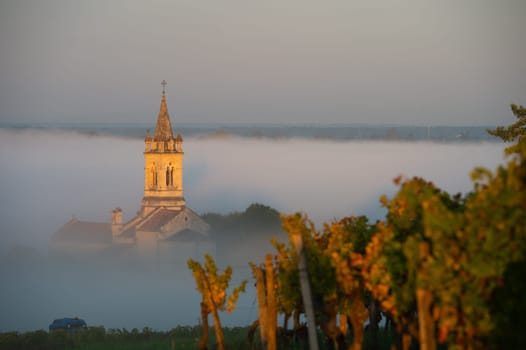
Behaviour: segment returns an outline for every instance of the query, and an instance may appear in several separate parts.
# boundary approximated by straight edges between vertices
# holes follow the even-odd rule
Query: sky
[[[215,1],[138,1],[0,0],[0,123],[104,122],[133,123],[149,122],[157,114],[162,80],[168,80],[167,97],[172,119],[177,123],[224,123],[349,124],[353,123],[419,125],[493,125],[509,123],[513,118],[509,108],[510,103],[526,104],[526,0],[466,0],[462,1],[370,0],[342,1],[278,0],[258,1],[235,0]]]

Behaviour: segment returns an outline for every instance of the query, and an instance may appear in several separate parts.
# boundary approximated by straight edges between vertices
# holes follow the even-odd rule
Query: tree
[[[288,256],[292,257],[296,265],[289,266],[294,274],[298,276],[300,290],[299,297],[301,298],[302,308],[308,321],[308,329],[309,347],[312,349],[318,349],[318,342],[316,332],[316,310],[320,310],[320,304],[324,302],[323,293],[331,290],[330,278],[323,281],[318,280],[320,269],[324,270],[320,252],[316,245],[315,237],[317,233],[313,223],[300,213],[282,217],[282,224],[284,228],[289,234],[289,239]],[[322,321],[321,326],[322,331],[328,336]],[[319,282],[323,286],[321,289],[315,284]],[[297,300],[297,296],[292,299]],[[295,315],[300,315],[297,311]]]
[[[365,252],[365,248],[375,230],[375,226],[369,225],[367,217],[347,217],[330,225],[326,225],[323,236],[327,239],[325,254],[331,258],[338,286],[337,297],[337,305],[339,313],[344,316],[341,320],[340,326],[346,323],[346,318],[350,319],[353,329],[353,342],[351,349],[361,349],[364,335],[363,326],[368,317],[367,302],[365,295],[364,280],[361,273]],[[369,326],[372,331],[373,347],[376,348],[377,324],[378,312],[371,306],[371,321]],[[345,328],[341,328],[343,334],[345,334]]]
[[[501,284],[497,287],[492,296],[490,303],[491,315],[495,325],[495,330],[492,335],[490,346],[496,349],[501,348],[526,348],[526,338],[523,331],[526,326],[526,321],[523,316],[526,315],[526,300],[523,295],[526,295],[526,282],[523,277],[526,270],[526,253],[523,245],[521,258],[507,266],[502,278]],[[501,126],[493,130],[487,130],[490,134],[500,138],[506,142],[514,142],[516,143],[507,149],[507,154],[515,154],[519,156],[521,166],[513,169],[520,172],[520,168],[524,169],[524,164],[526,158],[524,152],[524,144],[526,132],[526,108],[512,104],[511,109],[514,115],[518,120],[510,126],[506,127]],[[523,235],[519,235],[516,239],[518,241],[525,239]],[[524,170],[522,170],[522,174],[524,177]]]
[[[347,318],[351,320],[353,327],[353,349],[361,349],[363,340],[363,325],[368,316],[364,294],[363,280],[360,272],[365,247],[376,227],[370,225],[365,217],[349,217],[325,226],[322,231],[318,231],[307,216],[298,213],[290,216],[283,216],[283,226],[290,235],[291,245],[287,245],[275,243],[278,254],[278,273],[277,277],[279,289],[280,304],[284,310],[296,309],[296,313],[303,310],[304,305],[298,292],[301,288],[298,284],[300,277],[298,269],[298,253],[293,247],[293,241],[299,236],[306,259],[308,278],[311,285],[312,295],[315,317],[331,348],[340,349],[346,349],[345,341]],[[343,321],[339,329],[337,325],[338,313]]]
[[[366,287],[370,290],[373,296],[392,317],[402,338],[401,345],[406,350],[409,346],[412,339],[434,339],[433,332],[434,328],[429,325],[430,319],[432,297],[430,287],[429,266],[430,249],[435,247],[434,239],[440,241],[440,237],[434,237],[432,232],[425,228],[425,212],[430,200],[440,203],[445,207],[458,210],[461,206],[461,201],[459,197],[450,197],[447,193],[440,190],[431,183],[419,178],[413,178],[402,183],[398,192],[393,199],[382,198],[382,203],[388,210],[386,221],[378,223],[378,233],[373,237],[366,250],[363,273]],[[433,350],[432,340],[427,346]],[[401,179],[397,178],[394,183],[400,184]]]
[[[218,349],[225,350],[223,335],[218,311],[227,311],[229,313],[235,309],[235,304],[241,292],[244,292],[247,281],[243,280],[239,286],[233,289],[231,295],[227,297],[227,291],[232,274],[232,268],[227,265],[223,273],[219,274],[214,260],[210,255],[206,254],[204,268],[200,263],[190,259],[187,262],[196,282],[197,289],[202,296],[201,309],[204,330],[204,336],[200,345],[201,349],[206,349],[206,338],[208,335],[208,313],[212,313]]]
[[[506,301],[507,296],[516,305],[522,305],[525,284],[514,280],[524,272],[526,251],[526,139],[524,135],[524,109],[520,107],[511,107],[521,121],[507,128],[499,128],[494,132],[504,139],[517,142],[507,149],[507,154],[512,156],[505,165],[499,167],[493,172],[486,169],[475,169],[472,174],[474,185],[472,192],[464,198],[451,196],[422,179],[416,178],[402,182],[394,199],[382,201],[388,210],[386,220],[378,224],[378,232],[372,239],[366,250],[364,276],[367,287],[384,308],[392,314],[398,326],[398,330],[405,334],[404,349],[409,346],[408,335],[419,340],[421,349],[434,349],[435,341],[448,344],[450,349],[471,349],[487,346],[489,339],[493,339],[496,349],[503,340],[514,347],[525,344],[506,340],[502,327],[511,326],[509,312],[513,306]],[[439,334],[434,335],[435,328]]]
[[[516,144],[510,147],[506,150],[508,154],[517,153],[518,151],[518,145],[520,140],[523,139],[526,134],[526,108],[519,105],[511,104],[511,108],[512,112],[517,119],[516,122],[506,127],[500,126],[493,130],[489,129],[486,131],[491,135],[495,136],[506,142],[516,142]]]
[[[516,141],[526,135],[526,108],[519,105],[511,104],[511,110],[514,115],[518,120],[514,123],[506,127],[500,126],[495,129],[491,130],[489,129],[487,130],[489,134],[500,138],[506,142],[512,142]]]

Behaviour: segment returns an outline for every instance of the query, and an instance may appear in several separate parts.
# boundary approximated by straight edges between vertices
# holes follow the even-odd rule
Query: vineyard
[[[480,168],[472,171],[473,189],[465,195],[452,195],[421,178],[395,178],[399,190],[393,198],[380,198],[387,212],[385,219],[372,224],[366,217],[347,217],[317,229],[304,213],[282,216],[282,224],[291,239],[286,243],[273,241],[275,252],[267,255],[265,261],[251,264],[257,291],[259,318],[252,326],[248,336],[248,348],[283,349],[286,335],[304,339],[305,347],[312,349],[363,349],[365,332],[368,337],[367,348],[379,349],[379,324],[392,331],[391,348],[433,350],[438,348],[459,349],[507,348],[512,349],[526,348],[526,338],[523,334],[526,286],[524,275],[526,266],[526,108],[511,105],[518,122],[508,127],[500,127],[488,132],[512,144],[506,150],[507,162],[493,171]],[[212,313],[218,350],[225,347],[218,311],[232,311],[247,281],[228,292],[232,270],[229,266],[220,274],[213,259],[206,255],[204,266],[192,259],[188,263],[202,297],[201,306],[203,333],[198,349],[208,349],[208,315]]]

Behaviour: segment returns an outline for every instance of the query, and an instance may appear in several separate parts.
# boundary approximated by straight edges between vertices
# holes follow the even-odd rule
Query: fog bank
[[[224,139],[185,138],[184,182],[187,204],[199,213],[212,212],[226,213],[246,208],[250,203],[259,202],[272,206],[283,212],[306,211],[317,223],[348,215],[366,214],[376,218],[380,216],[378,199],[381,194],[396,191],[391,179],[399,175],[424,177],[451,192],[465,192],[471,189],[469,174],[475,165],[493,168],[503,160],[502,153],[504,146],[499,143],[477,143],[375,142],[341,142],[302,140],[262,140],[231,137]],[[119,206],[123,208],[125,218],[131,218],[140,207],[143,185],[143,142],[135,139],[89,136],[72,132],[34,131],[17,131],[0,129],[0,157],[2,168],[0,220],[3,224],[1,230],[1,242],[4,249],[14,243],[34,246],[45,250],[49,236],[74,214],[81,220],[108,221],[110,209]]]
[[[152,327],[158,329],[168,329],[178,324],[197,324],[199,298],[187,268],[136,271],[123,268],[112,268],[95,264],[67,267],[46,258],[49,237],[74,215],[85,221],[110,221],[110,209],[119,206],[124,210],[124,220],[131,218],[140,207],[143,188],[143,144],[142,140],[104,136],[90,136],[73,132],[0,129],[0,160],[3,165],[0,171],[0,257],[4,257],[0,277],[5,282],[0,290],[0,330],[22,330],[46,328],[53,318],[69,316],[76,313],[91,325],[103,324],[107,327]],[[243,211],[250,203],[258,202],[271,206],[284,213],[304,211],[318,224],[348,215],[367,215],[376,220],[383,215],[378,199],[382,193],[391,195],[397,190],[391,180],[398,175],[424,177],[449,192],[468,192],[471,188],[469,172],[478,165],[492,169],[503,160],[503,143],[341,142],[302,140],[265,140],[230,137],[221,139],[190,137],[185,139],[184,182],[187,205],[198,213]],[[239,310],[225,320],[225,324],[247,324],[257,317],[252,290],[239,301]],[[39,253],[26,254],[11,250],[16,244],[36,248]],[[248,267],[237,267],[241,276],[250,277]],[[32,256],[33,261],[22,261],[28,256]]]

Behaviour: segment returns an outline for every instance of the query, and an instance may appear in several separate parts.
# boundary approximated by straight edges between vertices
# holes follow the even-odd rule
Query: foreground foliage
[[[282,330],[287,331],[287,318],[294,316],[293,330],[300,328],[299,315],[305,312],[299,286],[298,255],[293,246],[294,237],[301,237],[303,250],[307,258],[308,279],[312,288],[312,301],[316,318],[308,324],[318,324],[331,348],[346,349],[348,336],[352,332],[351,349],[362,349],[363,343],[364,323],[368,318],[373,350],[379,346],[376,338],[380,312],[393,323],[397,334],[395,344],[398,348],[408,349],[412,346],[433,350],[440,344],[451,349],[510,348],[526,348],[525,336],[520,336],[526,323],[523,318],[526,311],[524,274],[526,267],[526,108],[513,105],[512,110],[519,121],[508,127],[500,127],[489,132],[513,144],[506,149],[507,163],[492,171],[480,168],[473,169],[473,190],[465,196],[451,195],[422,178],[395,179],[400,191],[391,199],[383,197],[381,201],[387,210],[386,218],[371,226],[365,217],[348,217],[317,230],[305,214],[282,216],[282,224],[292,240],[289,244],[274,242],[277,253],[275,257],[276,303],[285,320]]]

